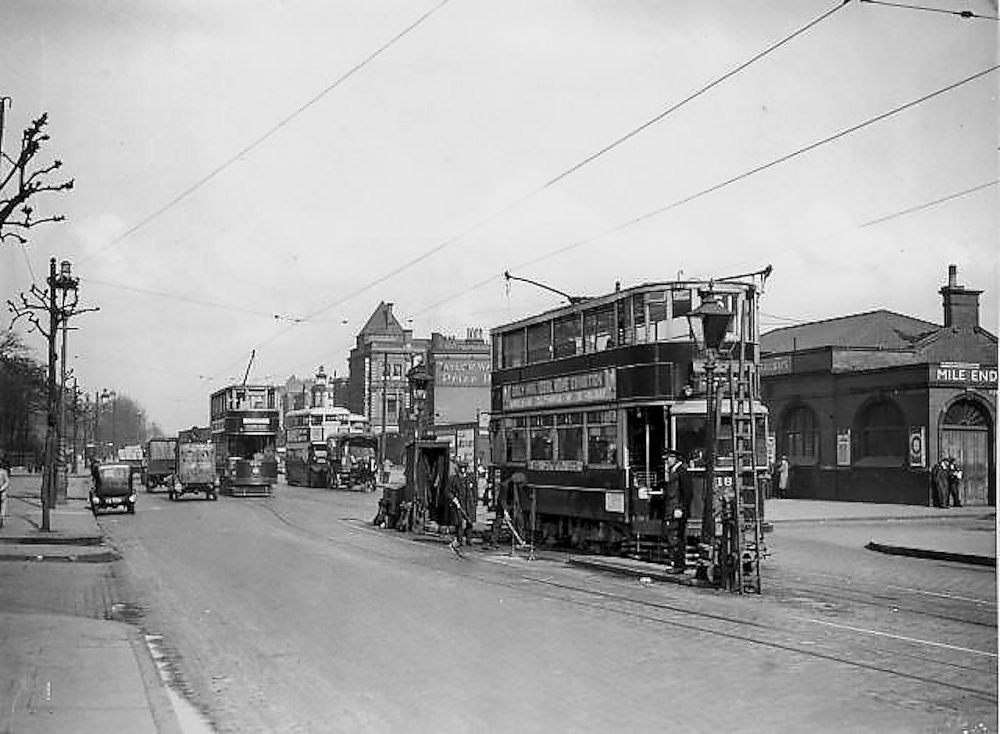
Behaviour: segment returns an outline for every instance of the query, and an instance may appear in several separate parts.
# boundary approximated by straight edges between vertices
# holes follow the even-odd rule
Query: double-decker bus
[[[352,413],[345,407],[308,407],[289,411],[285,415],[285,473],[288,484],[315,487],[325,487],[329,484],[328,439],[341,435],[365,433],[368,423],[364,416]]]
[[[276,437],[280,425],[275,386],[242,384],[225,387],[212,394],[210,400],[211,431],[215,452],[216,467],[223,493],[235,496],[268,496],[277,477]]]
[[[759,494],[760,481],[767,471],[767,415],[760,398],[757,368],[759,361],[758,303],[763,274],[712,281],[688,280],[645,284],[582,300],[492,329],[491,446],[493,481],[506,481],[514,475],[530,489],[534,510],[529,529],[536,541],[647,558],[662,558],[666,531],[649,498],[663,472],[663,451],[675,449],[688,464],[695,491],[686,540],[693,546],[713,540],[700,538],[706,467],[699,461],[706,446],[706,420],[709,410],[704,352],[699,350],[686,317],[709,298],[734,314],[716,358],[710,363],[716,420],[713,483],[717,491],[749,486]],[[734,444],[733,423],[739,426]]]

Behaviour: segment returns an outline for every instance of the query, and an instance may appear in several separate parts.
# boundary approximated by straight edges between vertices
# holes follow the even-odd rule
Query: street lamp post
[[[406,377],[410,388],[416,421],[416,439],[428,437],[430,432],[426,423],[426,403],[428,386],[430,382],[430,376],[424,364],[420,362],[408,371]]]
[[[95,422],[95,442],[101,449],[102,454],[105,448],[97,441],[97,426],[99,422],[101,413],[101,401],[105,402],[110,401],[112,405],[112,418],[111,445],[113,450],[115,445],[116,421],[116,409],[117,395],[115,391],[105,389],[97,393],[97,408]]]
[[[706,398],[705,464],[705,481],[702,494],[703,503],[701,536],[703,545],[707,544],[713,547],[716,543],[715,502],[716,426],[718,419],[715,373],[720,348],[732,321],[734,315],[718,301],[711,287],[701,292],[701,306],[687,315],[692,335],[698,350],[705,354]]]

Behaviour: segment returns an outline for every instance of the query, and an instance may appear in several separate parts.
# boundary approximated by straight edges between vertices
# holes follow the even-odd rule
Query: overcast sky
[[[875,224],[867,223],[997,180],[997,71],[753,174],[765,165],[996,65],[997,21],[839,0],[503,0],[344,2],[320,0],[5,0],[0,6],[0,94],[12,97],[4,143],[9,151],[32,116],[49,111],[51,140],[43,158],[58,157],[77,186],[70,194],[37,202],[38,214],[64,213],[68,222],[35,229],[28,247],[0,246],[0,293],[5,299],[45,277],[49,257],[72,260],[83,304],[102,309],[76,319],[68,360],[84,389],[111,388],[131,396],[168,432],[208,421],[208,394],[242,375],[256,347],[250,380],[282,382],[291,374],[310,375],[320,363],[342,375],[354,336],[380,300],[392,301],[397,317],[419,336],[492,326],[559,304],[559,298],[521,283],[505,289],[502,270],[591,296],[636,283],[775,267],[762,304],[767,328],[883,308],[939,323],[948,263],[958,264],[960,283],[982,290],[982,324],[997,333],[998,186],[993,186]],[[835,7],[816,25],[556,183],[546,183]],[[919,5],[997,16],[993,0],[930,0]],[[745,178],[675,206],[670,206],[748,172]],[[43,359],[42,337],[26,336]]]

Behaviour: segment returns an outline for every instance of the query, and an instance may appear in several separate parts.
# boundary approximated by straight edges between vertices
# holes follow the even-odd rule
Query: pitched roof
[[[393,303],[380,302],[359,333],[359,335],[376,334],[390,334],[394,335],[403,333],[403,328],[393,314],[392,309]]]
[[[902,349],[913,349],[918,342],[941,329],[940,325],[882,309],[874,311],[776,329],[761,335],[761,348],[764,353],[789,352],[831,346],[895,350]]]

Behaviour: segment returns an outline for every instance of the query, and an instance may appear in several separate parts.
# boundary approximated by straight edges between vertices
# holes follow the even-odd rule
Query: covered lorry
[[[177,438],[162,437],[149,439],[146,446],[146,467],[144,481],[145,486],[148,492],[152,492],[158,486],[171,486],[177,463],[176,451],[177,447]]]
[[[176,466],[173,483],[169,492],[169,499],[173,501],[186,494],[204,493],[207,499],[216,500],[219,483],[216,473],[215,448],[208,428],[193,428],[179,432],[176,442]]]

